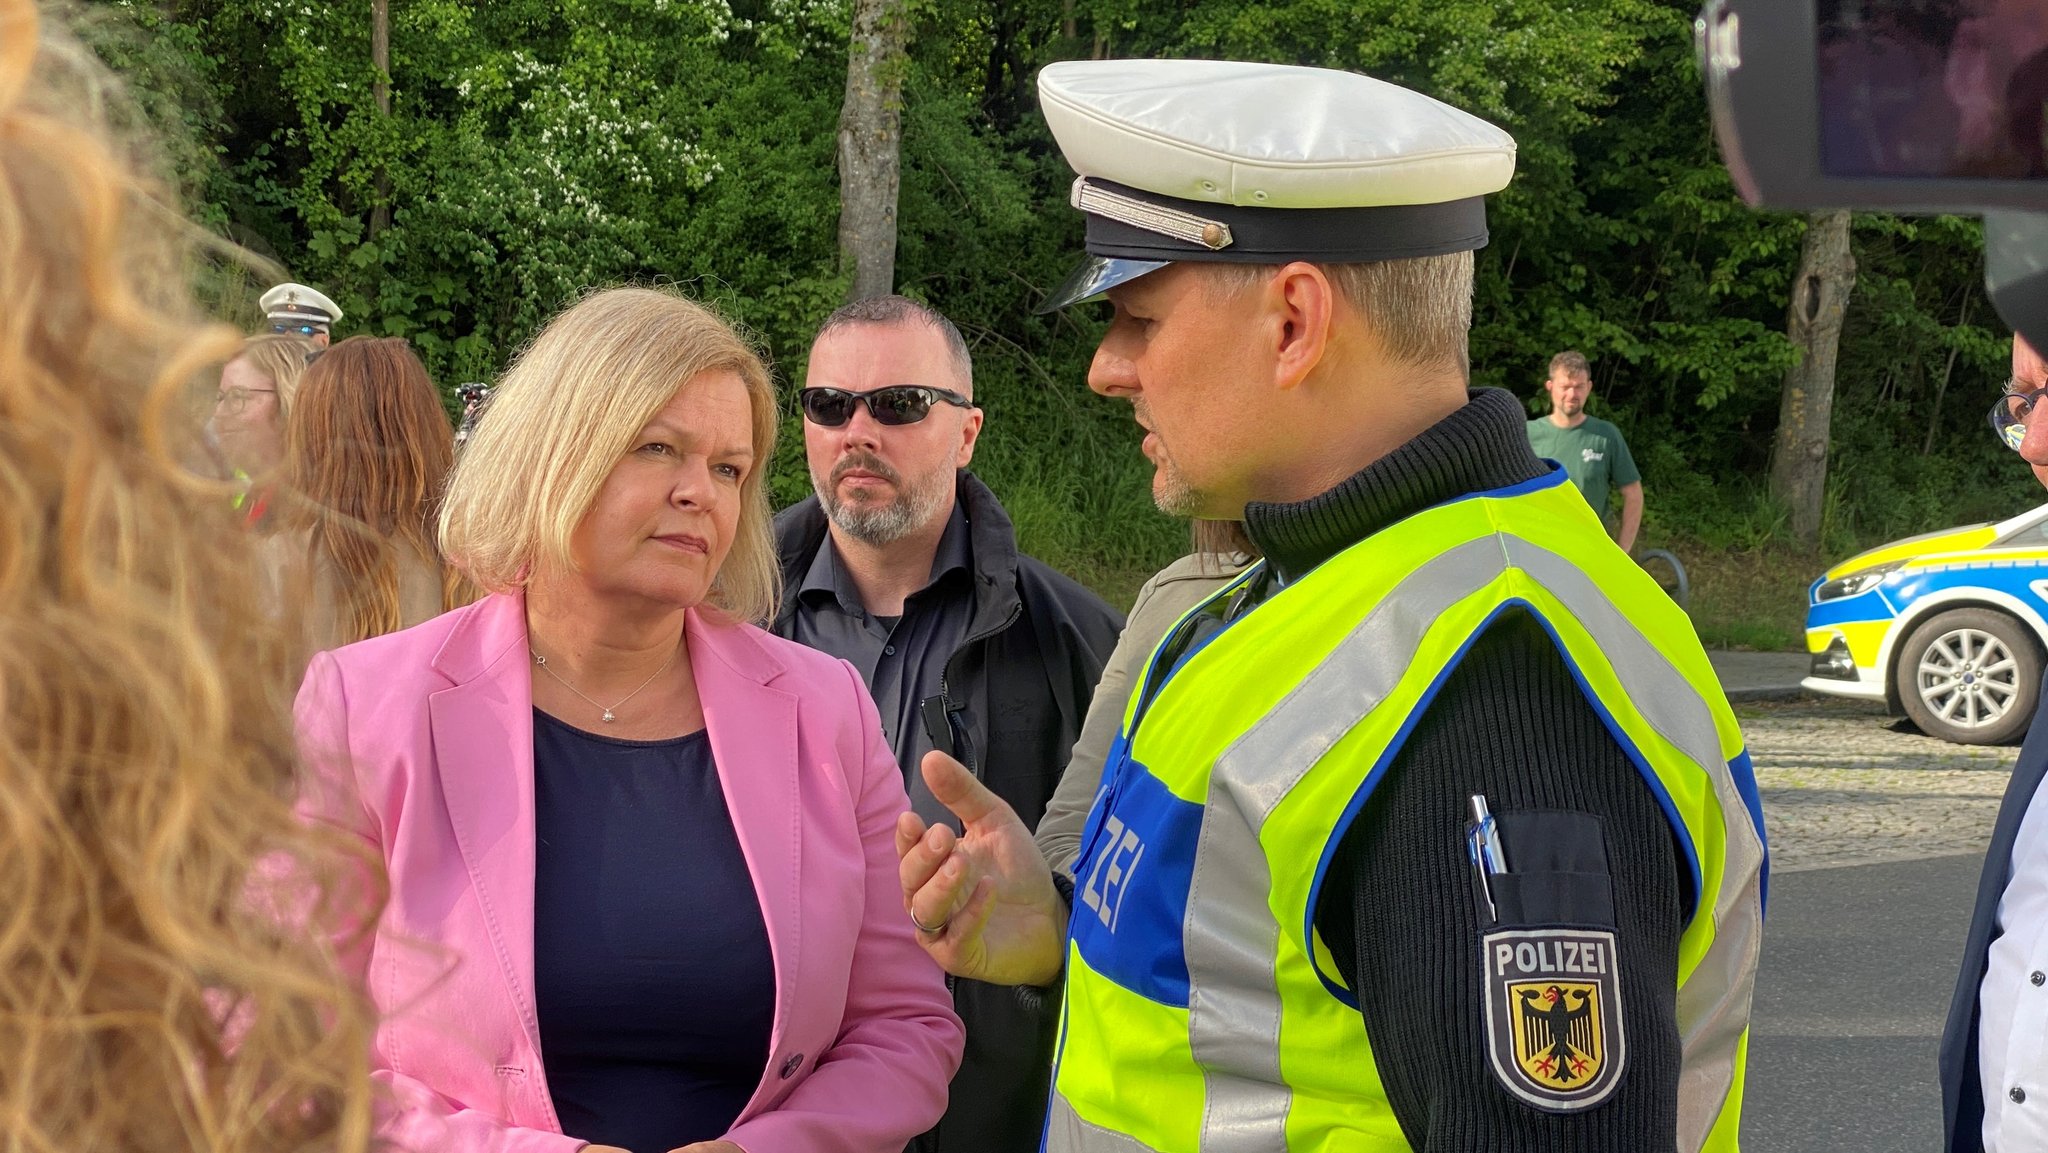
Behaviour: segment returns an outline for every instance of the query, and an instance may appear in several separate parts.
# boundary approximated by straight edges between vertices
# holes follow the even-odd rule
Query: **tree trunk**
[[[908,37],[907,0],[855,0],[846,85],[838,131],[841,208],[839,239],[842,267],[852,271],[849,301],[884,295],[893,292],[899,186],[901,93]]]
[[[1785,373],[1770,490],[1790,509],[1792,533],[1805,545],[1818,544],[1826,489],[1827,459],[1839,340],[1857,271],[1850,244],[1850,212],[1834,211],[1814,214],[1808,224],[1789,311],[1788,334],[1798,353],[1796,363]]]
[[[1931,457],[1941,422],[1946,389],[1949,385],[1960,350],[1959,345],[1952,345],[1943,370],[1935,395],[1922,455]],[[1966,286],[1963,306],[1957,328],[1967,327],[1975,294]]]
[[[1032,98],[1031,71],[1027,58],[1026,39],[1031,34],[1020,6],[1013,4],[993,5],[989,25],[989,51],[983,90],[983,109],[985,117],[998,134],[1006,133],[1036,106]]]
[[[391,114],[389,21],[389,0],[371,0],[371,53],[375,76],[373,80],[373,98],[379,113],[387,122]],[[376,199],[372,209],[368,233],[374,238],[390,226],[390,195],[389,176],[384,164],[380,163],[376,175]]]

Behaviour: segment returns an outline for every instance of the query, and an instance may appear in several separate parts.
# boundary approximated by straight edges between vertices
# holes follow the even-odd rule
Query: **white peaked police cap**
[[[1322,68],[1214,60],[1057,61],[1039,72],[1041,106],[1058,146],[1077,175],[1070,200],[1087,218],[1087,261],[1038,309],[1043,313],[1098,296],[1107,289],[1175,261],[1356,263],[1444,254],[1483,247],[1488,240],[1483,196],[1504,189],[1514,173],[1516,146],[1511,136],[1496,126],[1428,96],[1359,74]]]
[[[284,283],[271,288],[260,298],[259,303],[267,319],[277,320],[282,319],[297,320],[330,325],[343,317],[342,311],[329,297],[307,286],[294,283]]]

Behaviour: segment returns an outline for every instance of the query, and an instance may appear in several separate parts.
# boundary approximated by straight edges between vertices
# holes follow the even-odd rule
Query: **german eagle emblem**
[[[1520,1025],[1516,1051],[1517,1064],[1539,1081],[1565,1086],[1597,1075],[1601,1059],[1599,1051],[1599,1000],[1597,986],[1536,982],[1513,985],[1514,1011]]]
[[[1485,936],[1488,1030],[1493,1069],[1505,1088],[1526,1103],[1555,1113],[1589,1108],[1607,1098],[1618,1081],[1625,1055],[1619,1012],[1619,977],[1612,933],[1597,930],[1535,929],[1501,931]]]

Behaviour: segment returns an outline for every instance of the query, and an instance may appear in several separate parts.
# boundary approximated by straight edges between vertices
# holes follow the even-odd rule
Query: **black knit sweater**
[[[1348,985],[1356,991],[1379,1073],[1410,1145],[1427,1153],[1635,1153],[1674,1146],[1680,1052],[1674,999],[1683,887],[1679,849],[1655,796],[1583,695],[1548,635],[1529,613],[1514,610],[1493,622],[1447,679],[1338,847],[1315,919]],[[1464,842],[1466,797],[1483,793],[1496,813],[1544,809],[1591,813],[1602,821],[1614,900],[1628,1066],[1613,1097],[1585,1112],[1558,1115],[1525,1106],[1502,1087],[1489,1069],[1476,885]],[[1299,576],[1358,540],[1435,504],[1538,477],[1546,467],[1529,451],[1520,402],[1499,390],[1477,390],[1465,407],[1324,495],[1292,505],[1253,504],[1245,525],[1281,580]]]

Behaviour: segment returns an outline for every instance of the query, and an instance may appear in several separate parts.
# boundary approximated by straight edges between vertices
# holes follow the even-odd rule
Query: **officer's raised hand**
[[[920,767],[931,793],[963,822],[961,835],[944,825],[928,826],[912,812],[898,818],[896,840],[905,907],[917,927],[920,944],[947,972],[965,978],[1008,985],[1049,985],[1060,977],[1068,910],[1028,829],[1008,805],[982,785],[960,762],[940,752],[927,752]]]

